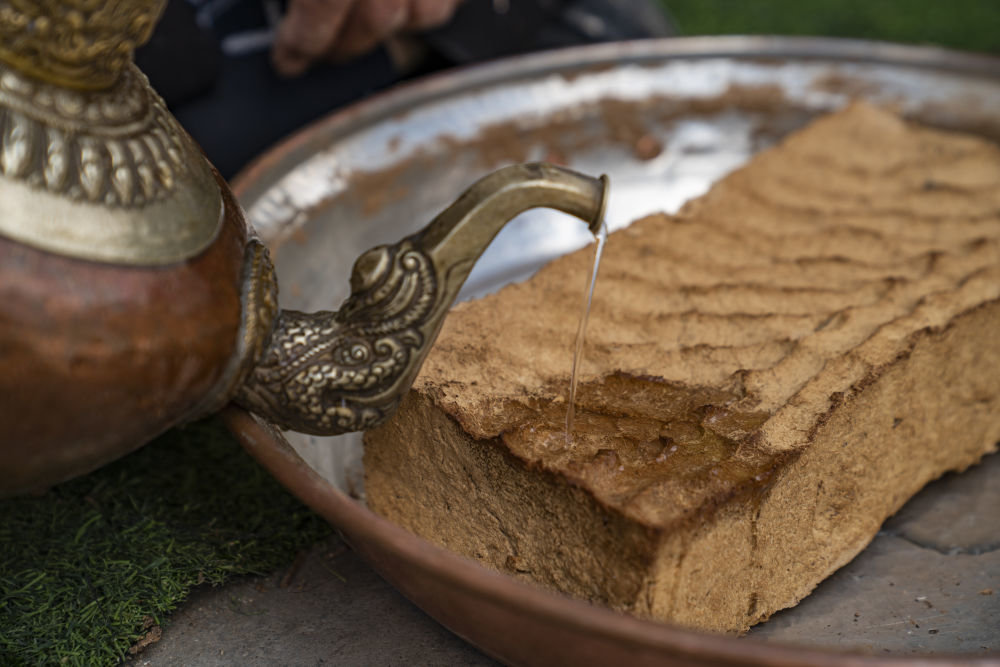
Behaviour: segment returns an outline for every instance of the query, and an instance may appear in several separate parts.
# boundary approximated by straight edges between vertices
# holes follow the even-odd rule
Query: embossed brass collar
[[[47,251],[97,261],[138,265],[174,263],[202,252],[215,238],[222,223],[222,197],[206,159],[152,90],[143,74],[133,65],[127,66],[110,89],[83,92],[41,81],[0,63],[0,235]]]

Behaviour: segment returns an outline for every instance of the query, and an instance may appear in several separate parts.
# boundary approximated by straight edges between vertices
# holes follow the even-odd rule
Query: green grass
[[[208,421],[170,433],[132,455],[93,474],[56,487],[41,497],[0,500],[0,665],[64,664],[69,665],[113,665],[121,661],[131,644],[143,634],[144,618],[159,622],[198,584],[220,584],[234,575],[265,574],[290,561],[298,550],[330,533],[330,527],[281,488],[260,466],[246,455],[218,422]]]
[[[774,34],[834,36],[941,45],[958,49],[1000,53],[1000,2],[994,0],[662,0],[683,34]]]

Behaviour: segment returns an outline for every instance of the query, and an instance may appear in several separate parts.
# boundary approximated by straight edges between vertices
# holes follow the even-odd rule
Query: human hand
[[[278,72],[286,76],[296,76],[304,72],[310,64],[320,59],[343,60],[365,53],[380,43],[398,33],[433,28],[448,21],[462,0],[290,0],[286,14],[278,28],[272,51],[272,61]]]

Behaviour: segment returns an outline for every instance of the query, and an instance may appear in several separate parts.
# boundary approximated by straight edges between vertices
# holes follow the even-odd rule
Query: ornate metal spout
[[[593,232],[601,223],[607,190],[606,178],[595,179],[547,164],[523,164],[502,169],[478,181],[424,229],[394,245],[372,248],[355,262],[351,280],[352,293],[338,312],[305,313],[282,310],[267,349],[237,396],[235,401],[282,427],[311,434],[330,435],[371,428],[390,416],[411,384],[440,329],[446,313],[479,256],[508,221],[527,209],[543,206],[557,209],[584,220]]]

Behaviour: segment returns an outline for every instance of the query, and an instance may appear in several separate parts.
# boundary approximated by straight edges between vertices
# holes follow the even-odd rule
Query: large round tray
[[[272,249],[286,307],[309,310],[335,308],[345,296],[353,258],[374,244],[393,242],[424,225],[472,181],[505,163],[546,159],[613,179],[608,224],[617,228],[646,213],[675,209],[752,155],[818,115],[860,98],[889,106],[922,123],[1000,138],[1000,60],[934,49],[826,39],[728,37],[661,40],[593,46],[517,58],[440,75],[391,91],[332,115],[273,148],[235,180],[234,187],[253,224]],[[250,451],[295,493],[338,527],[361,555],[398,589],[446,626],[500,659],[513,664],[878,664],[912,659],[967,664],[1000,664],[1000,596],[976,595],[1000,578],[998,495],[988,484],[957,479],[884,531],[869,550],[799,607],[742,638],[714,636],[628,617],[531,587],[430,544],[370,512],[364,505],[359,436],[319,438],[279,433],[237,409],[228,410],[226,419]],[[463,295],[475,296],[529,275],[546,261],[589,242],[583,227],[556,213],[534,210],[505,228],[477,266]],[[969,523],[969,506],[976,529],[997,543],[985,545],[953,535],[920,554],[905,530],[914,522]],[[949,598],[949,608],[928,612],[941,595]]]

